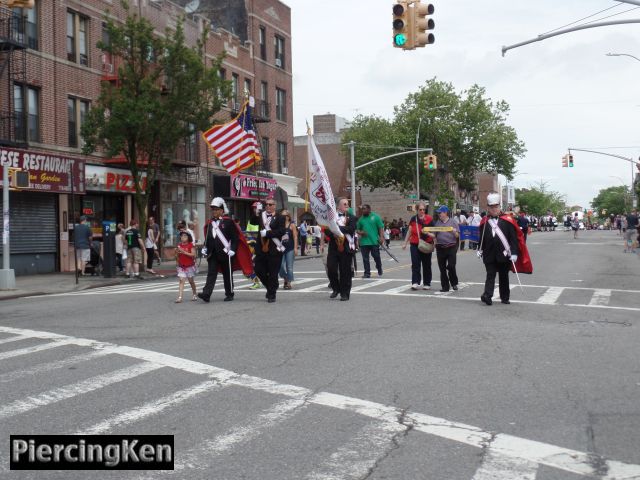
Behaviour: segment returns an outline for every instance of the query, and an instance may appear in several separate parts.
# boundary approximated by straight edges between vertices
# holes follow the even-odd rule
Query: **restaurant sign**
[[[85,163],[83,159],[49,153],[0,147],[0,166],[7,166],[18,171],[29,172],[29,187],[20,187],[20,190],[37,191],[55,193],[72,193],[71,179],[73,178],[73,192],[80,194],[85,193]]]
[[[125,193],[135,193],[135,185],[133,176],[130,170],[116,169],[107,167],[91,165],[86,165],[86,186],[87,190],[92,191],[118,192]],[[140,172],[140,187],[142,191],[146,190],[147,183],[146,172]]]
[[[231,197],[234,198],[255,199],[260,200],[271,198],[273,198],[277,189],[277,181],[271,178],[259,177],[249,175],[239,174],[231,177]]]

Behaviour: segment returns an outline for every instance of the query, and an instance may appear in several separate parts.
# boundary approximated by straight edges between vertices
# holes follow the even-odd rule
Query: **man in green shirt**
[[[370,270],[369,253],[373,256],[379,276],[383,274],[379,245],[384,242],[384,225],[380,216],[372,212],[370,205],[366,204],[362,206],[362,216],[358,219],[357,226],[357,232],[359,236],[359,244],[362,255],[364,268],[364,273],[363,278],[370,278]]]

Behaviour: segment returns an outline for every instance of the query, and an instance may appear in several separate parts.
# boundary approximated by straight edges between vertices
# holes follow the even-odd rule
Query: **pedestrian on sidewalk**
[[[146,261],[146,271],[154,275],[157,273],[153,269],[153,265],[155,253],[157,249],[156,238],[155,222],[153,217],[149,217],[147,225],[146,236],[144,243],[147,256]]]
[[[85,274],[86,264],[90,261],[91,243],[93,236],[91,229],[87,223],[87,217],[83,215],[80,218],[80,223],[75,225],[74,230],[74,241],[79,272],[83,277]]]
[[[435,227],[450,227],[451,230],[436,233],[436,249],[438,264],[440,272],[441,286],[440,293],[448,292],[451,288],[458,291],[458,278],[456,270],[457,250],[459,235],[459,226],[453,219],[449,217],[449,208],[443,204],[436,211],[439,218],[435,223]]]
[[[431,288],[432,275],[432,270],[431,266],[435,235],[432,233],[422,232],[425,227],[434,226],[432,217],[426,213],[426,206],[423,202],[419,202],[416,206],[417,214],[411,217],[406,237],[402,249],[406,249],[408,243],[410,245],[411,267],[412,274],[411,285],[411,290],[417,290],[421,288],[421,283],[423,279],[422,290],[428,290]],[[420,240],[423,240],[426,244],[420,249]]]
[[[126,272],[129,278],[135,277],[135,278],[140,279],[139,272],[140,265],[143,260],[142,255],[142,251],[145,247],[138,229],[138,221],[135,219],[131,219],[129,229],[126,230],[125,235],[127,250],[127,257]]]
[[[197,290],[194,278],[196,273],[196,267],[195,263],[196,251],[193,240],[188,232],[184,231],[179,234],[180,242],[176,247],[177,275],[179,279],[179,294],[174,303],[181,303],[183,299],[183,292],[186,279],[192,288],[192,301],[198,301]]]
[[[116,264],[120,272],[124,271],[123,257],[125,250],[124,225],[120,222],[117,226],[115,238]]]
[[[362,278],[370,278],[370,253],[373,258],[378,272],[378,276],[382,276],[383,272],[380,254],[380,246],[384,241],[384,225],[382,220],[379,215],[371,211],[370,204],[365,204],[361,206],[362,216],[358,219],[356,227],[359,241],[359,245],[362,256],[363,262],[364,273]]]
[[[285,226],[286,232],[282,239],[282,244],[285,248],[283,255],[279,274],[284,280],[283,289],[288,290],[292,289],[292,283],[294,280],[294,274],[293,270],[294,264],[294,258],[297,254],[298,244],[298,232],[294,223],[292,222],[290,213],[284,208],[279,214],[285,218]]]

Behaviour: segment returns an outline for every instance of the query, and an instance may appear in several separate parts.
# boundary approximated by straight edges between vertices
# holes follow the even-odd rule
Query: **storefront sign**
[[[135,186],[132,174],[129,170],[115,169],[106,167],[91,165],[86,165],[87,190],[92,191],[118,192],[127,193],[135,193]],[[146,172],[141,172],[140,175],[141,188],[144,192],[146,188],[146,183],[147,179]]]
[[[273,198],[277,189],[277,182],[275,179],[239,174],[231,177],[231,197],[234,198],[255,199],[260,200]]]
[[[21,170],[29,173],[29,186],[19,190],[44,191],[52,193],[72,193],[71,180],[72,176],[74,185],[73,189],[75,193],[81,194],[85,193],[85,160],[78,158],[72,158],[63,155],[0,147],[0,165]]]

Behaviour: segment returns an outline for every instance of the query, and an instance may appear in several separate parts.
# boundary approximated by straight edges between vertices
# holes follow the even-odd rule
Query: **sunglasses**
[[[425,209],[419,209],[419,211],[425,211]]]
[[[266,206],[274,206],[277,204],[273,203],[266,203]]]

